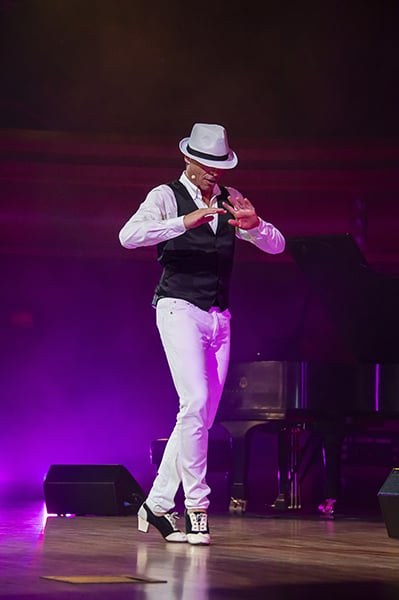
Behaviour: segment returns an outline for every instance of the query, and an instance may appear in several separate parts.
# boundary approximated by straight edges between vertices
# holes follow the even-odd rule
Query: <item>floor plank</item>
[[[196,600],[234,598],[266,598],[273,600],[328,598],[380,598],[388,600],[399,594],[399,539],[389,538],[383,518],[358,518],[350,517],[323,519],[317,516],[285,515],[246,515],[216,514],[210,516],[212,543],[210,547],[194,547],[187,544],[167,544],[152,527],[147,534],[137,532],[136,516],[92,516],[67,518],[47,516],[43,502],[1,506],[0,598],[52,598],[56,599],[90,597],[102,599],[125,598]],[[124,575],[145,579],[128,583],[68,583],[43,579],[47,576],[120,576]]]

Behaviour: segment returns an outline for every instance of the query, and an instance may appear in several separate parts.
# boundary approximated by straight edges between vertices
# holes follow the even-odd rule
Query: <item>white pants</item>
[[[171,298],[163,298],[158,301],[156,311],[157,325],[179,399],[179,410],[174,429],[168,440],[158,472],[146,502],[152,512],[167,512],[175,507],[175,494],[182,483],[185,499],[185,507],[207,509],[209,502],[208,497],[210,490],[206,480],[208,441],[208,432],[214,421],[227,374],[230,352],[230,314],[228,310],[222,312],[212,308],[207,312],[184,300]]]

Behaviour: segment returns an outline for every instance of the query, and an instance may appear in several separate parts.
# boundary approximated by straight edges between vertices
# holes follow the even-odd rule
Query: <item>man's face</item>
[[[210,167],[203,165],[197,161],[186,157],[186,173],[188,177],[195,185],[199,187],[202,193],[207,196],[211,194],[215,185],[219,180],[224,169],[218,169],[214,167]]]

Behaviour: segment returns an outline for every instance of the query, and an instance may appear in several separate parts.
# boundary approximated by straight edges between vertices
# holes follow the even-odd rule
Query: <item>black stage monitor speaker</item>
[[[399,468],[394,468],[386,479],[378,493],[378,497],[379,503],[384,520],[387,531],[389,537],[394,538],[399,538]]]
[[[80,465],[70,464],[55,464],[50,467],[44,482],[44,492],[46,507],[49,514],[63,515],[67,514],[84,515],[90,514],[95,515],[121,515],[136,514],[145,497],[144,491],[124,466],[120,465],[109,465],[87,464]]]

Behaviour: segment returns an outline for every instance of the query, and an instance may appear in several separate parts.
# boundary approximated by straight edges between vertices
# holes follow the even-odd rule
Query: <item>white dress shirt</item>
[[[150,191],[137,210],[122,228],[119,234],[120,243],[126,248],[133,249],[139,247],[156,245],[185,233],[184,216],[178,216],[176,199],[173,191],[167,184],[161,184]],[[264,252],[275,254],[282,252],[285,246],[285,240],[281,232],[270,223],[260,219],[258,226],[249,230],[236,229],[236,236],[240,239],[251,242]],[[207,204],[203,201],[200,189],[190,181],[184,171],[179,180],[186,188],[198,208],[206,208]],[[209,207],[217,207],[217,197],[220,193],[220,188],[216,183]],[[243,195],[237,190],[226,186],[230,196],[236,198],[243,199]],[[216,234],[218,222],[217,213],[209,224]]]

